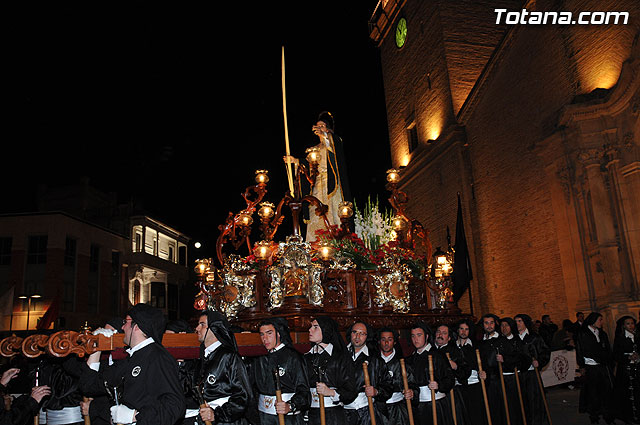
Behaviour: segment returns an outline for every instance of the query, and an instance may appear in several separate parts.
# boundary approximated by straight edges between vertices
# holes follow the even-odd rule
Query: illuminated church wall
[[[405,166],[403,188],[411,195],[411,212],[429,228],[434,246],[446,246],[446,226],[455,234],[457,191],[462,197],[466,230],[474,267],[473,298],[475,315],[490,311],[503,316],[526,311],[536,317],[549,313],[557,323],[581,310],[602,309],[612,320],[627,310],[637,316],[639,244],[638,237],[638,164],[638,114],[634,114],[633,95],[637,90],[638,61],[627,65],[629,77],[616,87],[624,61],[632,55],[632,43],[638,32],[639,6],[631,1],[616,2],[615,7],[601,1],[563,2],[562,10],[629,10],[629,25],[590,26],[526,25],[503,27],[495,25],[494,3],[464,2],[460,3],[407,1],[400,15],[406,17],[408,24],[407,42],[401,50],[396,47],[392,30],[380,47],[386,98],[393,166]],[[598,102],[585,95],[600,87],[610,89],[608,105],[593,113],[571,103]],[[625,146],[615,160],[607,160],[601,148],[608,140]],[[597,170],[576,159],[592,148],[600,147]],[[407,125],[414,118],[419,146],[410,152]],[[559,161],[567,165],[572,174],[563,181]],[[582,134],[573,137],[562,134],[565,126]],[[552,10],[549,2],[537,2],[538,10]],[[578,187],[580,181],[588,180],[590,171],[593,185]],[[461,307],[468,312],[468,296],[463,297]],[[586,112],[602,119],[580,119]],[[509,10],[520,10],[510,2]],[[582,136],[592,131],[599,136]],[[620,290],[612,289],[615,280]]]

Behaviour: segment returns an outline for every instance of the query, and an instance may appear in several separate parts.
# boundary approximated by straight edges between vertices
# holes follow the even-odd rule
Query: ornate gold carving
[[[230,319],[235,318],[242,309],[252,307],[256,304],[255,293],[255,281],[256,275],[251,271],[251,267],[247,264],[243,262],[240,256],[232,254],[225,263],[223,271],[220,274],[222,280],[218,283],[219,289],[214,292],[214,303],[213,308],[223,313]]]
[[[409,282],[412,276],[410,268],[405,264],[401,264],[398,258],[386,257],[381,270],[386,270],[387,272],[382,272],[373,275],[373,281],[376,292],[373,301],[380,307],[387,306],[391,306],[394,312],[409,312],[410,305]]]
[[[322,306],[324,292],[320,278],[322,271],[322,267],[311,260],[311,248],[310,244],[302,241],[300,237],[294,236],[289,236],[285,243],[281,243],[279,247],[279,261],[268,270],[271,278],[271,285],[269,295],[269,309],[281,307],[285,297],[290,296],[302,296],[307,297],[309,303],[316,306]]]

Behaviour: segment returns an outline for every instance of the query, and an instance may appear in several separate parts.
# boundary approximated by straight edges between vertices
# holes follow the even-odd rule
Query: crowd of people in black
[[[564,321],[560,329],[545,315],[539,323],[523,313],[510,318],[486,314],[476,323],[464,319],[458,323],[430,326],[420,321],[412,325],[407,338],[411,353],[404,352],[398,330],[388,327],[374,329],[367,323],[356,321],[343,334],[333,318],[316,316],[309,325],[309,350],[303,354],[294,346],[286,318],[273,317],[260,322],[259,333],[267,355],[244,357],[240,356],[233,331],[224,315],[214,311],[203,311],[194,330],[184,321],[166,322],[161,311],[145,304],[137,304],[122,318],[114,318],[94,333],[109,336],[123,331],[127,357],[115,361],[109,354],[97,352],[82,360],[75,356],[40,359],[30,363],[6,365],[0,379],[0,389],[5,393],[5,409],[0,411],[0,425],[48,424],[53,425],[82,424],[194,425],[201,424],[392,425],[396,424],[443,425],[542,425],[552,423],[539,370],[549,362],[552,349],[574,349],[581,374],[580,412],[587,413],[592,423],[607,422],[638,423],[638,354],[636,344],[636,320],[629,315],[618,319],[612,349],[600,313],[578,314],[576,322]],[[175,359],[161,343],[164,333],[195,332],[201,342],[199,359]],[[8,396],[21,378],[29,384],[30,391],[16,398]]]

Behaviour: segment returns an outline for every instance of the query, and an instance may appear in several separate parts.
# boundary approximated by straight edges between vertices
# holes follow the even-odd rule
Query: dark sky
[[[270,2],[230,2],[165,3],[131,1],[122,3],[86,2],[17,2],[4,13],[7,26],[3,62],[6,73],[5,124],[2,189],[2,212],[34,210],[35,185],[75,183],[87,175],[96,188],[117,193],[120,201],[141,198],[150,214],[209,246],[218,235],[217,227],[230,209],[236,212],[244,206],[240,194],[253,180],[254,169],[270,169],[269,200],[276,203],[286,191],[280,66],[281,46],[285,45],[289,133],[294,156],[302,157],[305,148],[318,143],[311,130],[319,111],[330,110],[336,118],[336,131],[344,139],[351,189],[357,201],[363,202],[369,194],[385,199],[384,176],[390,165],[383,87],[377,48],[368,37],[368,21],[376,1]]]

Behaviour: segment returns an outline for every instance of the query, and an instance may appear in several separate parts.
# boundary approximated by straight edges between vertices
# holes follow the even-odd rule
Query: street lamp
[[[22,299],[26,299],[28,300],[27,319],[26,330],[29,330],[30,311],[31,307],[31,300],[34,298],[41,298],[41,295],[37,294],[34,294],[30,295],[22,295],[17,298]]]

